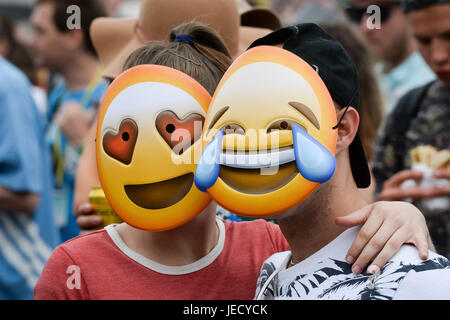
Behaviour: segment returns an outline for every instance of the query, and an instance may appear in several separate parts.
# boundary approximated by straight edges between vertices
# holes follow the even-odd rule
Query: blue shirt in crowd
[[[34,286],[38,279],[44,266],[52,251],[60,242],[59,234],[53,216],[51,201],[53,187],[48,149],[45,144],[43,119],[39,114],[31,95],[31,84],[22,72],[0,56],[0,186],[14,192],[21,192],[34,193],[40,196],[39,206],[34,214],[8,211],[0,206],[0,299],[32,299]]]
[[[396,105],[399,99],[410,90],[424,85],[436,79],[436,76],[424,60],[419,52],[415,51],[406,59],[388,73],[382,73],[383,65],[381,64],[377,65],[377,70],[380,74],[380,85],[384,98],[386,110],[386,114],[390,113]]]
[[[79,235],[80,230],[77,224],[73,211],[73,205],[74,187],[78,163],[82,149],[73,145],[64,135],[52,120],[58,111],[62,108],[69,102],[77,102],[85,109],[97,108],[100,103],[103,96],[107,89],[107,82],[101,79],[101,70],[99,69],[96,75],[86,89],[75,91],[68,90],[64,81],[61,81],[50,93],[48,99],[48,121],[46,137],[52,151],[52,156],[54,180],[55,188],[53,198],[53,206],[60,231],[62,241],[68,240]]]

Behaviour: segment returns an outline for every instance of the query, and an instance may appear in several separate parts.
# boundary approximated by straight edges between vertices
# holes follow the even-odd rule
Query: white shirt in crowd
[[[403,245],[398,252],[377,274],[373,275],[365,272],[356,276],[351,269],[351,265],[345,262],[345,255],[359,232],[359,227],[354,227],[344,232],[327,245],[311,256],[290,268],[286,268],[290,261],[291,255],[290,251],[273,254],[262,266],[258,280],[255,298],[264,300],[279,299],[285,300],[292,299],[303,299],[308,300],[323,299],[340,300],[344,299],[355,300],[415,300],[438,299],[450,299],[450,261],[444,257],[430,251],[428,260],[422,261],[415,246]]]

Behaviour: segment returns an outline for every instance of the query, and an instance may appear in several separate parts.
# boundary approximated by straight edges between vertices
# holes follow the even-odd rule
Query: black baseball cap
[[[249,49],[258,46],[283,44],[283,49],[292,52],[308,63],[316,70],[328,89],[332,98],[341,106],[345,108],[351,106],[359,111],[359,86],[357,69],[350,56],[338,41],[314,23],[305,23],[281,28],[255,41],[250,45]],[[364,150],[358,133],[349,148],[350,161],[353,177],[358,188],[368,188],[371,182],[371,178]]]

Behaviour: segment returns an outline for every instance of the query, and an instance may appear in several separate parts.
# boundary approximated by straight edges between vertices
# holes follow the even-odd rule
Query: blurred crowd
[[[179,0],[36,0],[25,6],[27,14],[20,17],[12,14],[16,5],[12,2],[8,5],[0,1],[0,65],[0,299],[29,299],[33,297],[33,288],[54,247],[89,230],[102,226],[102,219],[94,215],[89,203],[89,192],[100,185],[96,171],[91,169],[95,159],[94,141],[97,109],[109,84],[120,72],[127,55],[149,40],[166,40],[168,31],[182,22],[180,15],[198,17],[197,13],[214,11],[214,1],[207,0],[194,2]],[[359,73],[361,122],[359,132],[373,176],[371,187],[360,190],[367,202],[408,200],[417,206],[424,215],[437,252],[450,259],[450,18],[450,3],[442,4],[442,17],[425,15],[419,10],[406,11],[399,0],[228,0],[237,2],[230,6],[230,12],[220,12],[220,19],[202,21],[217,29],[234,58],[244,51],[252,41],[282,26],[306,22],[316,23],[338,40],[348,52],[355,63]],[[366,8],[376,4],[380,11],[376,20]],[[77,19],[77,11],[67,10],[72,5],[78,6],[81,19]],[[77,28],[68,29],[67,19],[72,19]],[[229,219],[241,219],[225,212]]]

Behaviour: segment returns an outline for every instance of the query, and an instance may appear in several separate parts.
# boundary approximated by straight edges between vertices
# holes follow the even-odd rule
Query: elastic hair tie
[[[193,45],[194,40],[192,35],[188,34],[181,34],[177,36],[176,36],[174,40],[172,41],[177,42],[182,42],[186,43],[190,45]]]

